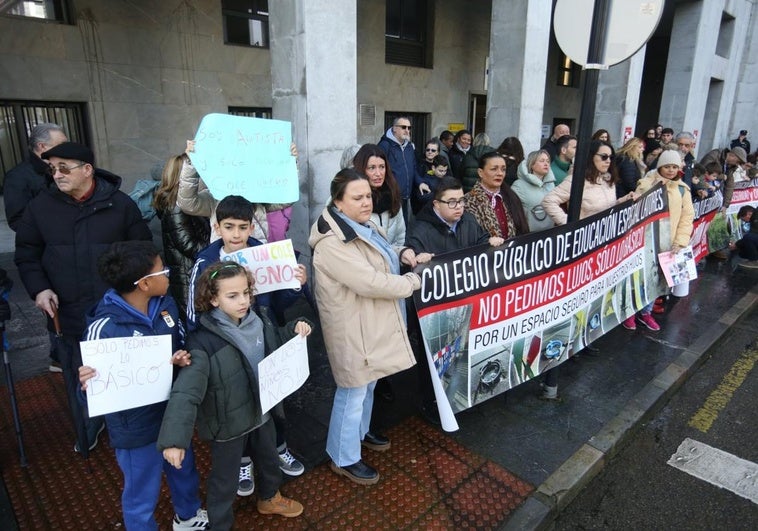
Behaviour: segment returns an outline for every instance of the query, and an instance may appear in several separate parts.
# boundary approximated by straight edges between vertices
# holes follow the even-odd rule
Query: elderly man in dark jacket
[[[55,184],[44,190],[29,203],[17,227],[15,260],[22,282],[35,303],[48,317],[48,330],[62,334],[55,343],[63,370],[69,401],[77,431],[75,450],[86,456],[97,442],[97,437],[102,428],[102,419],[89,421],[78,399],[78,367],[82,365],[79,342],[85,329],[85,313],[102,298],[108,287],[98,275],[97,259],[113,242],[131,240],[151,240],[151,234],[136,205],[127,195],[119,190],[121,178],[109,172],[94,167],[94,155],[88,147],[72,142],[65,142],[41,154],[50,164],[50,171]]]
[[[3,185],[3,195],[6,218],[9,226],[15,233],[19,222],[27,205],[35,197],[51,182],[48,173],[49,165],[40,158],[40,154],[68,140],[60,126],[50,123],[42,123],[35,126],[31,131],[28,143],[29,150],[28,158],[7,172]]]

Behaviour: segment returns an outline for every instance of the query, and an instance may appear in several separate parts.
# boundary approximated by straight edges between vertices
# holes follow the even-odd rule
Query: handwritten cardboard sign
[[[299,200],[299,184],[295,157],[290,155],[291,133],[291,123],[286,121],[227,115],[214,113],[206,115],[201,122],[195,137],[195,149],[190,154],[191,161],[214,197],[219,200],[229,195],[240,195],[254,203],[290,203]]]
[[[255,282],[255,293],[265,293],[283,289],[296,289],[302,286],[294,275],[297,270],[297,260],[291,240],[288,239],[258,246],[250,247],[228,254],[221,250],[219,258],[223,261],[234,261],[244,266],[252,272]]]
[[[258,366],[259,378],[259,385],[262,413],[266,412],[303,385],[309,375],[307,344],[306,338],[297,335],[261,361]]]
[[[89,415],[94,416],[116,412],[168,400],[172,382],[173,368],[170,362],[172,354],[172,344],[170,335],[99,339],[80,342],[83,364],[95,368],[97,375],[88,381],[87,396]]]

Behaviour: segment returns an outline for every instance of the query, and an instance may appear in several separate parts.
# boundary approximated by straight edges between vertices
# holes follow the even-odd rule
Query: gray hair
[[[353,160],[356,154],[360,149],[362,145],[356,144],[344,148],[340,161],[340,169],[344,169],[353,168],[354,166]]]
[[[49,143],[52,131],[58,131],[65,134],[61,126],[53,123],[40,123],[32,128],[29,135],[28,144],[29,149],[33,151],[37,143]]]
[[[399,120],[406,120],[410,123],[411,121],[409,117],[407,116],[397,116],[393,121],[392,127],[397,126]]]
[[[695,140],[695,136],[691,132],[685,131],[681,131],[683,132],[678,133],[675,138],[675,141],[677,141],[684,138],[694,141]]]
[[[490,140],[489,136],[485,133],[480,133],[475,136],[475,137],[472,144],[474,146],[486,146],[490,145]]]

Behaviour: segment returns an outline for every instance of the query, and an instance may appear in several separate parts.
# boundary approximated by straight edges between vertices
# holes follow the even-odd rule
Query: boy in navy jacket
[[[83,340],[143,336],[170,335],[172,339],[172,364],[181,366],[190,365],[189,353],[182,349],[184,341],[184,330],[175,301],[166,294],[169,285],[168,272],[153,243],[144,241],[115,242],[99,259],[98,267],[101,278],[111,286],[102,299],[87,315],[87,327]],[[200,508],[199,479],[191,446],[187,453],[189,458],[181,469],[176,469],[165,462],[156,445],[167,401],[104,415],[111,445],[115,450],[117,460],[124,476],[124,489],[122,495],[122,509],[126,530],[158,530],[153,513],[159,498],[162,472],[165,472],[176,514],[173,521],[173,530],[206,529],[208,524],[206,511]],[[78,371],[82,390],[86,390],[88,380],[97,374],[90,366],[81,366]]]

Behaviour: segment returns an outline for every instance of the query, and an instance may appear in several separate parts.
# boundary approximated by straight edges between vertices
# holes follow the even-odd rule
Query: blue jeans
[[[195,515],[200,506],[199,491],[199,478],[191,445],[187,448],[181,469],[176,469],[165,460],[154,442],[145,446],[131,449],[115,449],[117,461],[124,475],[124,489],[122,495],[122,506],[124,522],[127,531],[142,530],[158,531],[158,526],[153,514],[159,498],[162,472],[165,472],[175,512],[182,519],[187,519]]]
[[[365,386],[353,388],[338,387],[335,393],[328,432],[326,451],[336,465],[341,467],[351,465],[361,460],[361,441],[369,430],[374,397],[374,389],[377,381],[373,381]]]

